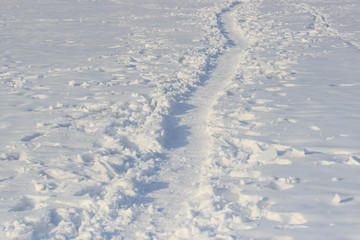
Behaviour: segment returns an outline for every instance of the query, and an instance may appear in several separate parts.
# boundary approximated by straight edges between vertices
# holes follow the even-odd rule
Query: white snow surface
[[[353,0],[199,0],[167,1],[125,0],[2,0],[0,12],[0,239],[268,239],[281,240],[304,239],[360,239],[360,2]]]

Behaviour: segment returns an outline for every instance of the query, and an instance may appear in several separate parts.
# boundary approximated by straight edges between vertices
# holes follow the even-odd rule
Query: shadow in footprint
[[[343,199],[339,202],[342,203],[346,203],[354,200],[354,198],[352,197],[347,198]]]
[[[23,211],[30,210],[34,208],[35,204],[33,200],[29,198],[24,196],[10,211],[13,212]]]
[[[152,192],[167,188],[169,187],[169,184],[165,182],[158,182],[144,183],[140,182],[136,184],[136,187],[142,195],[146,195]]]
[[[182,126],[177,126],[173,128],[169,129],[166,139],[165,143],[165,147],[168,149],[174,149],[186,146],[189,143],[187,139],[190,134],[190,127],[189,127],[185,125],[180,125]]]
[[[23,136],[21,139],[21,141],[29,142],[34,139],[39,137],[43,135],[40,133],[33,133],[35,134]]]
[[[151,193],[168,187],[169,187],[169,184],[164,182],[153,182],[151,183],[139,182],[135,184],[135,188],[138,189],[138,193],[134,196],[130,196],[122,194],[118,199],[116,205],[117,208],[127,209],[132,207],[134,204],[139,205],[144,205],[152,203],[155,199],[147,195]]]
[[[195,106],[187,103],[185,102],[181,102],[183,103],[177,103],[177,104],[173,109],[171,113],[172,116],[178,116],[186,114],[189,110],[191,110],[195,108]],[[189,95],[188,98],[190,97]]]
[[[172,110],[172,115],[167,122],[167,127],[164,144],[167,149],[174,149],[179,148],[185,146],[189,143],[187,139],[190,134],[190,127],[186,125],[180,125],[180,122],[181,118],[176,116],[180,116],[185,114],[189,112],[189,110],[196,108],[194,106],[187,103],[180,103]]]

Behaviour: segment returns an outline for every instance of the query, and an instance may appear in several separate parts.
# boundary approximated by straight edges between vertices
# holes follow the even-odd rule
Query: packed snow
[[[360,69],[360,2],[353,0],[197,0],[156,0],[48,0],[24,1],[2,0],[0,11],[0,239],[9,239],[251,239],[293,240],[298,239],[360,239]]]

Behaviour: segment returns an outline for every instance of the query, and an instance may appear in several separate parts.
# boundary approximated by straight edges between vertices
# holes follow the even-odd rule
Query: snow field
[[[142,234],[139,229],[131,230],[128,224],[136,222],[137,215],[151,208],[152,199],[146,196],[151,192],[166,187],[166,183],[154,182],[151,176],[156,174],[162,163],[166,160],[163,155],[168,126],[171,122],[170,111],[174,104],[186,96],[201,81],[201,76],[206,74],[209,59],[223,49],[224,41],[217,26],[216,11],[220,11],[227,4],[214,6],[210,3],[201,5],[188,3],[159,5],[153,4],[112,2],[80,2],[40,1],[21,5],[10,2],[5,3],[3,22],[5,38],[2,71],[3,135],[1,161],[7,167],[2,169],[4,216],[1,231],[5,238],[35,239],[44,238],[67,239],[71,238],[86,239],[118,238],[125,237],[132,238],[137,234]],[[22,41],[27,33],[30,41]]]
[[[0,93],[1,110],[0,123],[0,172],[1,206],[0,237],[6,239],[359,239],[359,193],[357,189],[360,160],[358,122],[359,53],[358,14],[359,4],[352,1],[229,1],[159,1],[152,3],[140,0],[125,2],[120,0],[74,1],[41,0],[34,2],[5,1],[0,11],[1,40]]]

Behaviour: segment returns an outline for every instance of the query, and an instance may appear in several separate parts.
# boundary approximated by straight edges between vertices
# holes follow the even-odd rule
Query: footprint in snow
[[[344,198],[339,195],[340,194],[335,194],[335,195],[332,200],[332,203],[335,205],[340,205],[340,204],[349,202],[354,200],[354,197],[350,197]]]
[[[40,94],[35,94],[37,95],[33,95],[32,98],[33,99],[45,99],[49,97],[48,95]]]
[[[35,133],[33,134],[24,136],[20,139],[22,140],[20,141],[29,142],[34,139],[39,137],[43,135],[40,133]]]
[[[20,154],[15,152],[16,153],[4,153],[0,155],[0,160],[5,160],[14,161],[19,160],[21,156]]]
[[[271,87],[273,88],[269,87],[271,88],[265,88],[266,91],[273,92],[277,92],[283,89],[279,87]]]
[[[300,179],[291,177],[286,178],[280,177],[282,178],[275,178],[267,185],[265,186],[267,187],[274,190],[285,190],[290,189],[294,187],[294,184],[296,184],[300,182]]]
[[[33,209],[35,206],[35,204],[33,200],[25,196],[23,196],[20,200],[10,211],[14,211],[15,212],[20,211],[24,211]]]
[[[286,213],[269,211],[265,211],[265,217],[270,220],[287,224],[296,225],[301,225],[307,223],[307,221],[306,219],[301,213],[295,212]]]
[[[346,162],[345,163],[349,165],[358,166],[360,166],[360,158],[356,156],[352,155],[350,155],[348,161]]]

